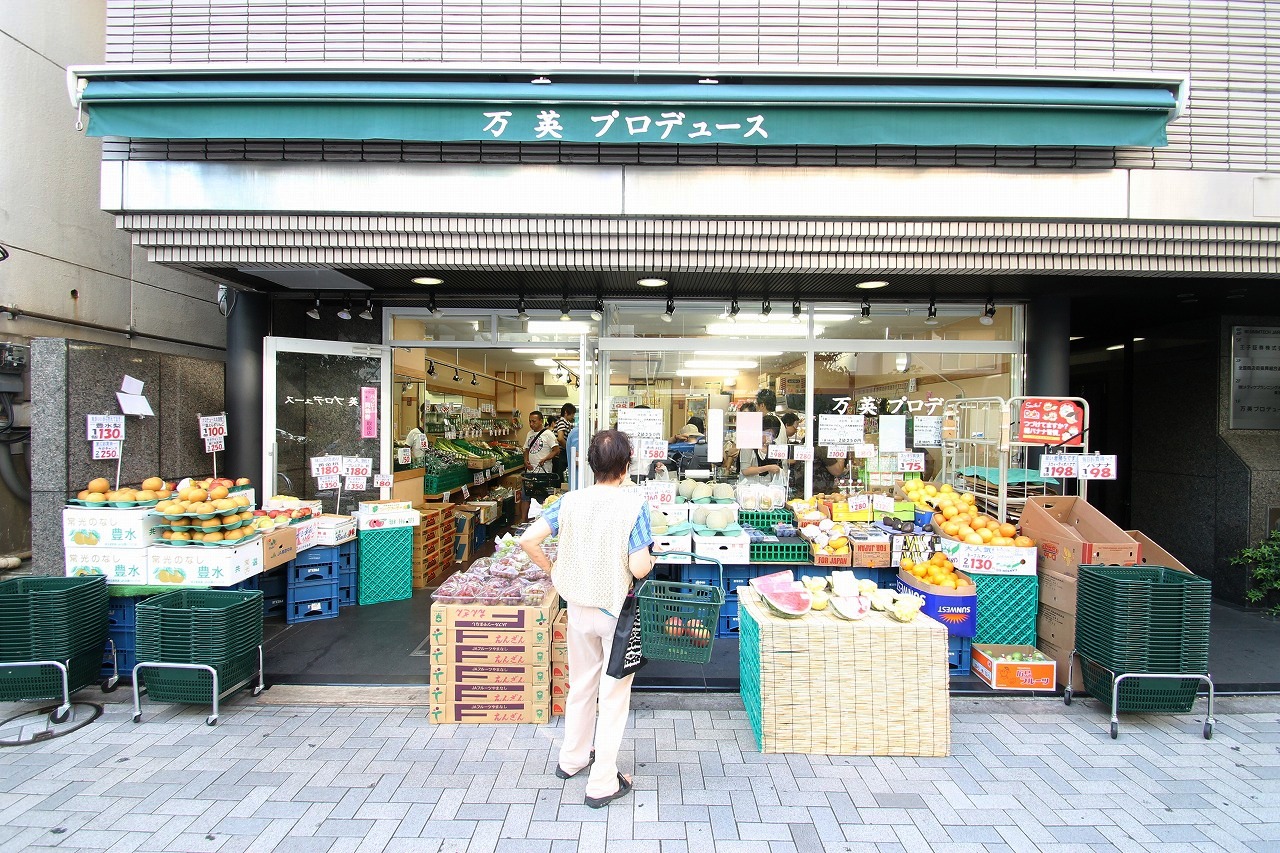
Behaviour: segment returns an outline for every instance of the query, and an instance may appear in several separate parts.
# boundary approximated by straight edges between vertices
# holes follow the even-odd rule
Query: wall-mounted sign
[[[1232,429],[1280,429],[1280,327],[1232,327],[1231,403],[1228,426]]]

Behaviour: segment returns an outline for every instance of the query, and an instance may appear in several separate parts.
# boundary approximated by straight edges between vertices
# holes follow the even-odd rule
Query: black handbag
[[[619,613],[605,674],[617,679],[622,679],[637,672],[649,662],[641,654],[641,630],[638,604],[634,595],[628,595],[624,601]]]

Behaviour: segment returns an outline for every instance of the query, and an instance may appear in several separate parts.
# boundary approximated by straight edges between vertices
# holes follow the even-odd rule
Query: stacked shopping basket
[[[1120,681],[1112,712],[1127,711],[1181,714],[1190,711],[1201,685],[1207,679],[1211,591],[1210,581],[1189,573],[1168,568],[1137,566],[1081,565],[1079,577],[1076,622],[1076,653],[1081,659],[1084,686],[1091,695],[1103,700],[1111,698],[1116,681]]]
[[[135,722],[140,719],[138,672],[142,674],[146,692],[157,701],[179,703],[212,703],[213,711],[208,724],[216,723],[218,700],[248,683],[256,672],[260,680],[254,695],[262,690],[262,593],[258,591],[229,591],[190,588],[157,595],[136,605],[137,665],[134,672]]]
[[[108,628],[108,595],[105,576],[85,576],[81,577],[23,577],[0,582],[0,702],[62,698],[62,703],[53,713],[54,722],[64,721],[70,710],[69,694],[98,680]],[[115,687],[113,677],[103,688]]]

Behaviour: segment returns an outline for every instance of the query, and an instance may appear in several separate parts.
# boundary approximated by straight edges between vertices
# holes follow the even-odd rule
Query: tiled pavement
[[[0,748],[0,851],[49,847],[119,851],[653,851],[799,851],[1160,850],[1280,851],[1280,698],[1221,698],[1213,740],[1201,739],[1202,713],[1177,716],[1122,716],[1120,739],[1108,738],[1108,715],[1094,701],[953,699],[953,755],[943,759],[759,755],[737,698],[639,697],[621,762],[637,776],[634,794],[600,811],[583,806],[583,780],[562,782],[553,776],[560,722],[550,726],[434,726],[421,707],[270,706],[243,694],[225,706],[217,727],[206,727],[200,707],[144,704],[144,722],[134,725],[129,704],[109,703],[103,717],[70,735],[31,746]],[[0,706],[4,718],[19,706]]]

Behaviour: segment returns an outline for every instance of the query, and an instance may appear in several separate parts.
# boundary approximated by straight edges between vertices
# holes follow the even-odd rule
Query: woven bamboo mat
[[[742,620],[752,619],[759,634],[758,653],[744,659],[743,702],[758,702],[762,752],[844,755],[947,756],[950,748],[949,678],[946,627],[923,615],[904,625],[877,611],[858,621],[841,620],[828,611],[812,612],[799,620],[774,617],[753,590],[739,590]]]

